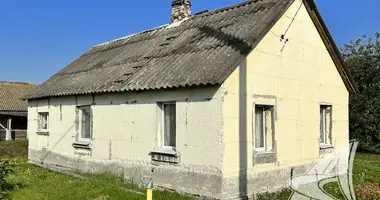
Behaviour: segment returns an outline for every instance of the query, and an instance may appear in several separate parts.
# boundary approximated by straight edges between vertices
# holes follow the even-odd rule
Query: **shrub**
[[[4,199],[8,196],[7,195],[6,189],[7,183],[6,179],[8,175],[12,172],[11,166],[8,160],[1,160],[0,163],[0,199]]]

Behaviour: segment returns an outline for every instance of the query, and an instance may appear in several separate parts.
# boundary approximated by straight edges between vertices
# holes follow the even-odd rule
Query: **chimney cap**
[[[184,5],[185,4],[191,5],[191,4],[190,0],[174,0],[171,5],[172,6]]]

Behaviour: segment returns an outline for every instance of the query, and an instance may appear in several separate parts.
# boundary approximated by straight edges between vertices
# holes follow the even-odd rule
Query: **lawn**
[[[126,183],[120,178],[111,175],[103,174],[93,175],[95,174],[81,174],[86,178],[80,179],[50,171],[27,163],[27,142],[23,141],[17,141],[15,142],[0,142],[0,157],[9,159],[12,166],[13,172],[6,178],[7,182],[1,185],[5,193],[10,199],[25,200],[50,200],[54,199],[58,200],[62,199],[69,200],[83,199],[94,200],[118,199],[139,200],[144,200],[146,197],[140,194],[135,194],[129,190],[145,193],[145,189],[139,188],[132,184]],[[358,153],[355,158],[354,171],[354,181],[355,189],[359,199],[380,199],[380,155],[362,154]],[[154,200],[191,200],[196,198],[190,197],[175,193],[164,191],[154,191]],[[258,199],[263,200],[281,199],[288,200],[290,193],[288,189],[281,192],[261,194]],[[338,185],[333,183],[326,186],[325,189],[330,193],[339,199],[344,199],[340,193]]]
[[[353,172],[353,179],[355,190],[356,196],[357,194],[358,199],[375,199],[380,200],[380,175],[379,177],[380,169],[380,155],[366,154],[362,154],[358,153],[355,157],[354,167]],[[324,187],[325,190],[334,196],[339,199],[345,199],[339,190],[339,186],[338,183],[332,183],[328,184]]]
[[[369,154],[365,154],[357,153],[355,156],[354,166],[353,173],[354,185],[356,194],[358,200],[380,200],[380,155]],[[279,200],[288,200],[291,193],[291,191],[287,189],[280,192],[274,193],[266,193],[259,196],[258,200],[270,200],[274,199]],[[337,182],[328,184],[323,188],[329,193],[338,199],[346,200],[340,191],[339,186]]]
[[[103,174],[98,175],[90,174],[84,174],[85,179],[80,179],[70,176],[64,175],[32,165],[27,163],[27,151],[24,151],[28,144],[24,141],[18,142],[0,142],[0,156],[3,158],[10,158],[10,163],[12,166],[13,171],[7,178],[7,183],[2,185],[9,199],[24,200],[75,200],[79,199],[98,200],[109,200],[113,199],[122,200],[143,200],[147,198],[142,195],[136,194],[125,189],[128,189],[144,193],[145,189],[139,188],[131,184],[126,183],[120,178],[111,175]],[[166,191],[154,191],[154,200],[192,200],[194,198]]]

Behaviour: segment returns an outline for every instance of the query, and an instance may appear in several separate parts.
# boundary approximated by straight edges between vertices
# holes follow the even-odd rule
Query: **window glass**
[[[255,148],[265,148],[265,134],[264,119],[264,115],[265,115],[263,107],[256,107],[255,112]]]
[[[164,146],[176,147],[176,105],[174,104],[163,104],[164,128],[163,126],[164,134]]]
[[[39,113],[39,129],[42,130],[47,130],[48,128],[48,113]]]
[[[90,114],[90,109],[88,108],[85,108],[81,109],[82,114],[81,127],[82,128],[81,133],[81,137],[86,139],[90,139],[91,135],[91,121],[90,123],[91,118]]]

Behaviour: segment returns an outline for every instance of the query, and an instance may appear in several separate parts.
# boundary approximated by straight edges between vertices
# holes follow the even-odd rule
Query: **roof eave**
[[[97,91],[77,92],[72,92],[56,94],[38,95],[32,95],[34,94],[28,95],[23,97],[23,100],[27,100],[25,101],[32,100],[45,99],[49,98],[58,97],[77,96],[84,95],[94,95],[107,93],[111,93],[132,92],[152,91],[163,90],[169,90],[186,89],[190,89],[206,87],[217,87],[221,85],[222,83],[221,81],[217,81],[214,83],[203,83],[188,85],[181,85],[170,87],[160,87],[144,89],[145,88],[133,89],[128,89],[128,88],[121,90],[112,91],[112,90],[101,91]]]

